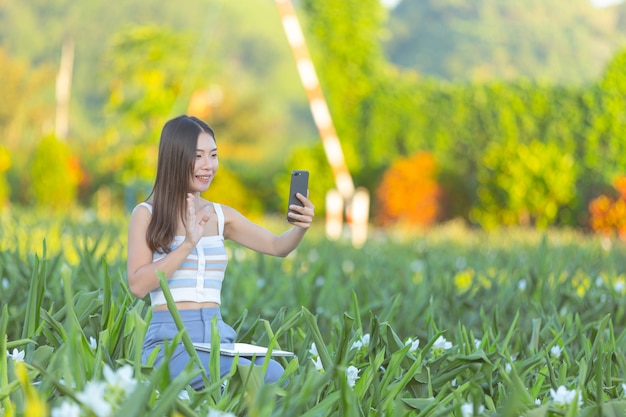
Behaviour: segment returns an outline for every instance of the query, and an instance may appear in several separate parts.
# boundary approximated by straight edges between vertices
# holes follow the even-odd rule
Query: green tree
[[[53,92],[50,86],[54,84],[54,73],[50,67],[43,65],[34,67],[26,60],[9,55],[6,49],[0,48],[0,98],[0,142],[3,147],[3,159],[10,162],[10,166],[3,164],[4,192],[11,193],[5,196],[15,202],[25,202],[28,198],[22,183],[33,150],[40,136],[42,131],[51,130],[54,124],[54,107]]]
[[[510,140],[492,145],[485,153],[478,176],[479,183],[478,194],[479,205],[472,211],[472,219],[489,230],[501,225],[521,225],[545,228],[554,223],[561,209],[571,203],[575,197],[575,185],[576,177],[574,160],[571,154],[563,153],[561,148],[555,143],[543,143],[537,140],[532,141],[527,145]]]
[[[403,0],[392,12],[389,24],[390,36],[385,44],[385,49],[391,61],[405,68],[411,68],[425,75],[453,81],[459,80],[468,81],[516,80],[524,78],[556,84],[585,84],[595,79],[616,49],[625,42],[624,27],[620,27],[617,8],[601,9],[593,8],[588,0],[575,0],[567,2],[567,6],[550,0],[516,0],[504,2],[496,0],[478,0],[470,2],[461,2],[457,0],[433,0],[415,1]]]
[[[384,66],[384,59],[380,43],[383,33],[382,27],[386,16],[385,11],[378,0],[350,0],[339,2],[331,0],[304,0],[301,5],[306,14],[306,31],[313,57],[323,90],[349,167],[358,182],[368,150],[369,143],[363,140],[363,125],[368,115],[366,103]]]
[[[590,110],[590,114],[592,121],[592,128],[585,143],[587,147],[584,151],[585,163],[589,168],[600,175],[606,184],[611,184],[615,176],[626,172],[626,131],[624,127],[626,120],[626,50],[624,50],[611,61],[598,85],[597,94],[591,98],[593,106]]]
[[[53,135],[49,135],[41,139],[35,150],[30,166],[31,180],[30,188],[31,198],[37,206],[56,211],[67,209],[75,205],[78,185],[81,179],[81,173],[78,162],[67,143],[59,140]]]
[[[0,208],[6,207],[9,203],[10,186],[9,185],[5,175],[6,171],[10,168],[11,164],[11,156],[8,151],[6,147],[0,145]]]

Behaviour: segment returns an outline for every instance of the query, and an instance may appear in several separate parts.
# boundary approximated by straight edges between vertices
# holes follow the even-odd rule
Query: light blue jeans
[[[235,343],[236,331],[222,320],[221,313],[219,307],[195,310],[178,310],[188,333],[194,343],[210,343],[213,317],[216,317],[216,324],[221,343]],[[157,346],[161,345],[161,349],[157,355],[154,366],[158,366],[164,359],[163,342],[174,338],[178,332],[176,325],[169,311],[165,310],[154,311],[147,331],[142,351],[142,362],[146,363],[150,354]],[[169,368],[172,378],[177,377],[188,364],[190,357],[182,343],[175,348],[169,363]],[[265,376],[265,382],[270,383],[277,381],[284,372],[284,368],[276,361],[272,359],[268,365]],[[235,358],[230,356],[220,355],[220,376],[222,377],[229,373]],[[196,351],[208,374],[209,370],[210,352]],[[205,386],[201,375],[197,375],[189,384],[195,389],[200,389]],[[237,364],[252,364],[250,359],[239,357]],[[265,357],[258,357],[254,359],[256,365],[262,365]]]

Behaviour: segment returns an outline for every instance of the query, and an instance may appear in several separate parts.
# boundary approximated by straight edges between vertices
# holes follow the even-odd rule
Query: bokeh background
[[[505,225],[570,228],[618,236],[626,231],[626,3],[546,0],[408,0],[381,2],[377,0],[296,0],[294,4],[355,185],[370,191],[370,222],[377,227],[423,228],[453,220],[488,230]],[[162,124],[172,116],[189,112],[207,121],[216,131],[221,167],[207,198],[233,205],[250,216],[284,212],[290,169],[311,170],[311,196],[323,216],[325,195],[335,185],[274,1],[183,0],[175,2],[87,0],[1,0],[0,5],[0,205],[4,210],[42,209],[48,212],[87,211],[101,217],[121,216],[149,193],[155,170],[158,138]]]

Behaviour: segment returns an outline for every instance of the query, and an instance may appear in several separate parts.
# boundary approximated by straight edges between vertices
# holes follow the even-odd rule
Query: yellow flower
[[[25,402],[24,417],[47,417],[49,414],[47,403],[41,397],[32,384],[28,376],[26,365],[22,362],[15,362],[15,373],[24,391],[26,400]]]
[[[457,273],[454,279],[455,284],[457,288],[460,292],[464,292],[470,288],[473,280],[474,274],[474,270],[470,268],[463,271]]]

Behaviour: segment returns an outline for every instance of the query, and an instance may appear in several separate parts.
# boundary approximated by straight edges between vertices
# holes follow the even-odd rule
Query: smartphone
[[[296,197],[296,192],[306,196],[308,195],[308,190],[309,172],[305,170],[294,170],[291,172],[290,189],[289,199],[288,205],[296,205],[303,206],[302,202]],[[288,222],[293,222],[297,220],[295,220],[289,217],[287,217]],[[292,209],[287,211],[292,212]]]

